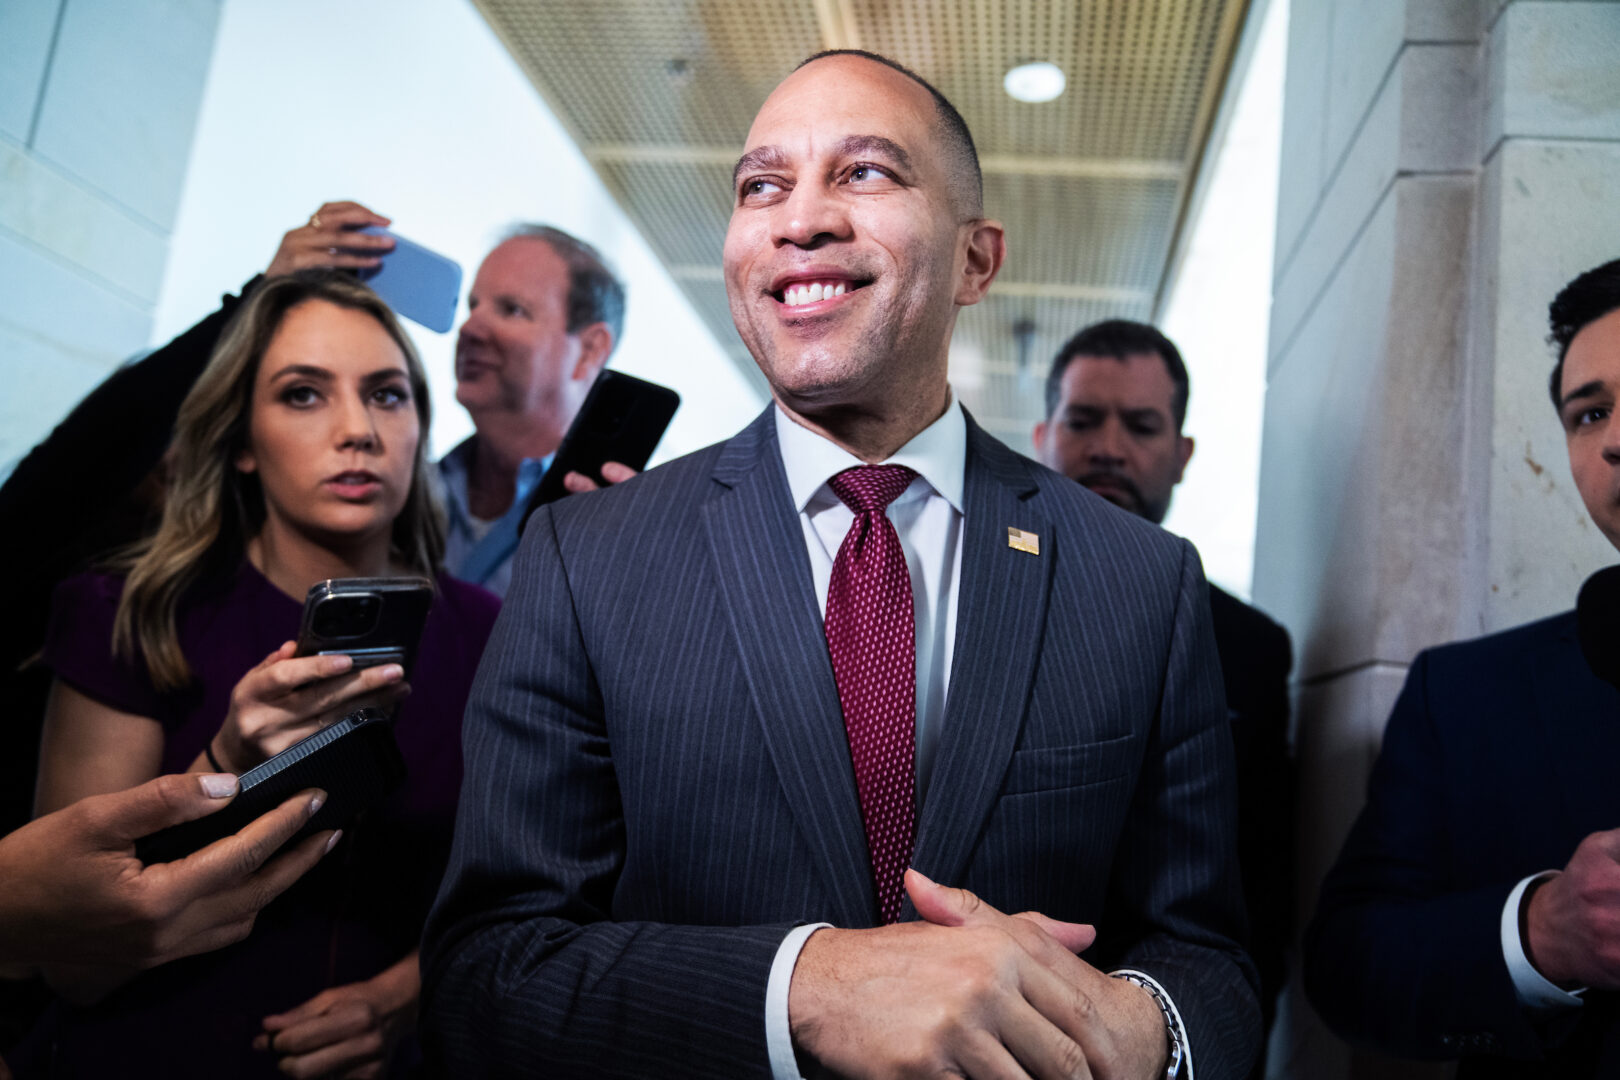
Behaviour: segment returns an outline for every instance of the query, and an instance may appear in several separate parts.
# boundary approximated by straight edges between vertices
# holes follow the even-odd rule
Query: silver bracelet
[[[1166,1080],[1175,1080],[1180,1074],[1185,1053],[1179,1026],[1176,1022],[1170,1004],[1161,990],[1153,981],[1138,973],[1131,971],[1110,972],[1111,977],[1122,979],[1142,988],[1150,994],[1160,1011],[1166,1027],[1168,1050],[1168,1060]]]

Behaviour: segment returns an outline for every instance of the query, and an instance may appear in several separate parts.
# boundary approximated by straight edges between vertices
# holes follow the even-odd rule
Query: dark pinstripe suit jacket
[[[807,554],[768,411],[739,435],[600,494],[564,500],[535,514],[520,548],[512,586],[475,683],[465,727],[466,773],[454,852],[425,940],[422,1028],[429,1057],[449,1075],[768,1076],[763,1005],[770,962],[789,927],[811,920],[866,927],[877,919],[854,780]],[[1193,548],[1009,450],[969,421],[957,645],[935,770],[920,814],[915,866],[938,881],[968,887],[1006,912],[1030,909],[1099,926],[1092,963],[1145,969],[1168,988],[1188,1024],[1200,1080],[1242,1076],[1259,1043],[1252,968],[1238,944],[1242,920],[1235,856],[1231,748],[1201,571]],[[1008,547],[1008,526],[1039,534],[1039,556]]]

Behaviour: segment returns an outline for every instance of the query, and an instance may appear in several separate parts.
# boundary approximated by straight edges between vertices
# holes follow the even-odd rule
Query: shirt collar
[[[941,416],[881,464],[905,465],[918,474],[960,514],[963,510],[967,432],[964,412],[955,397]],[[830,478],[845,469],[867,464],[826,438],[796,423],[778,406],[774,409],[777,438],[796,510],[801,513]]]
[[[468,477],[476,436],[469,437],[445,454],[438,464],[443,479],[447,503],[453,515],[471,518],[468,502]],[[556,456],[552,453],[540,458],[523,458],[519,464],[512,512],[521,512],[516,509],[527,502],[528,497]]]

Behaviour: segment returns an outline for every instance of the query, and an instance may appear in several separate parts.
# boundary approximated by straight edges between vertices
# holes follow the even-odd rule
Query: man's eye
[[[888,180],[892,178],[887,171],[877,166],[862,163],[854,166],[848,171],[848,178],[853,182],[857,183],[874,180]]]
[[[1575,422],[1577,426],[1590,425],[1607,419],[1609,412],[1608,407],[1598,407],[1587,408],[1576,415]]]
[[[768,197],[782,188],[774,181],[763,178],[755,178],[743,182],[739,190],[741,198],[745,200],[752,198]]]

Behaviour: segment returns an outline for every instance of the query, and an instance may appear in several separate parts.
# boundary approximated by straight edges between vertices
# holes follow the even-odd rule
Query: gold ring
[[[312,214],[308,223],[310,227],[317,229],[321,228],[321,223],[319,213],[317,212]]]

